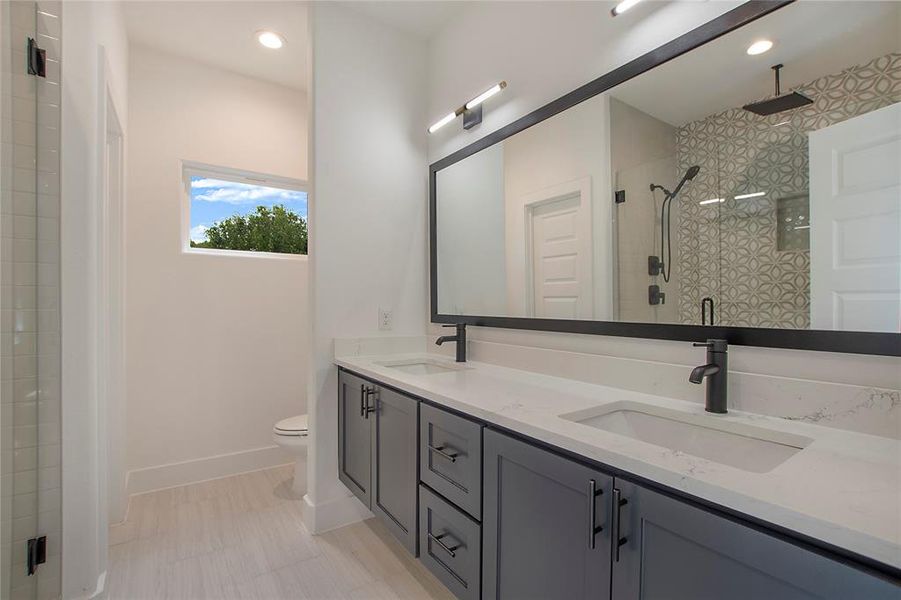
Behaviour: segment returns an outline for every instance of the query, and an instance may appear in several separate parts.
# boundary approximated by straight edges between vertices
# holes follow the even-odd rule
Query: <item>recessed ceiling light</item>
[[[263,46],[267,48],[274,49],[282,48],[285,42],[284,38],[280,35],[271,31],[260,31],[256,33],[257,41]]]
[[[765,53],[773,47],[773,42],[769,40],[763,39],[764,40],[759,40],[751,44],[746,51],[748,55],[757,55]]]
[[[703,200],[705,201],[701,201],[697,204],[702,205],[706,205],[725,202],[725,199],[721,198],[712,198],[714,199]]]

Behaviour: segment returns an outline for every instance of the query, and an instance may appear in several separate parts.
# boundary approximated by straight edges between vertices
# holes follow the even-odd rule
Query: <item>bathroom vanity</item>
[[[694,403],[477,363],[460,364],[426,355],[339,358],[339,477],[437,578],[460,599],[493,598],[897,598],[901,590],[901,530],[897,481],[901,449],[899,441],[745,413],[712,416]]]

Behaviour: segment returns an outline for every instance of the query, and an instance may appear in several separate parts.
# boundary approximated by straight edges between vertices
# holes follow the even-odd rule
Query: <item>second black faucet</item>
[[[445,342],[456,342],[456,362],[466,362],[466,327],[465,323],[459,323],[455,324],[442,326],[447,328],[452,327],[456,328],[456,336],[441,336],[436,341],[436,345],[441,345]]]
[[[707,364],[702,365],[694,368],[688,378],[691,383],[700,384],[706,377],[707,381],[706,398],[706,411],[714,413],[723,414],[727,413],[727,396],[728,370],[727,341],[722,339],[709,339],[703,343],[693,343],[694,346],[707,348]]]

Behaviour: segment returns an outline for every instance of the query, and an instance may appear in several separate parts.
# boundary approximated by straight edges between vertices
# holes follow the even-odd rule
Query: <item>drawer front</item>
[[[482,460],[482,425],[423,403],[420,412],[420,480],[478,520],[481,519]]]
[[[420,561],[460,600],[478,600],[480,596],[481,544],[480,524],[424,486],[420,484]]]

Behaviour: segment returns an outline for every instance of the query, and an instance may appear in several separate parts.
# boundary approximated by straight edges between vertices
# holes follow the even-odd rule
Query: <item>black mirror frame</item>
[[[622,322],[438,314],[436,176],[438,171],[628,80],[720,37],[793,2],[794,0],[752,0],[590,82],[430,165],[429,172],[430,309],[432,323],[463,323],[474,326],[685,341],[694,341],[712,338],[726,339],[730,345],[737,345],[892,356],[901,356],[901,334],[895,333],[781,329]]]

